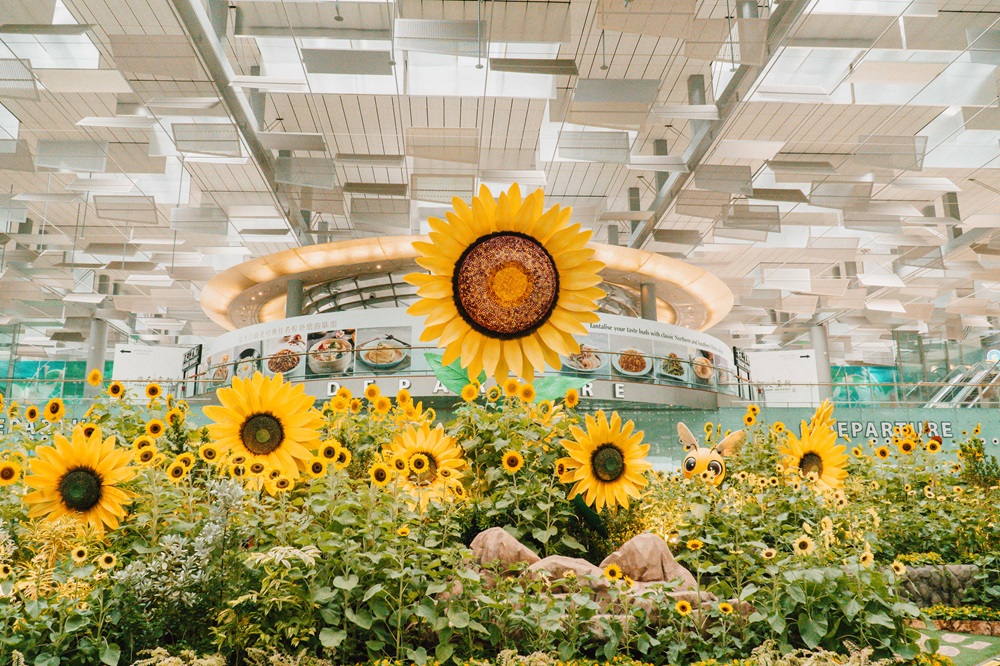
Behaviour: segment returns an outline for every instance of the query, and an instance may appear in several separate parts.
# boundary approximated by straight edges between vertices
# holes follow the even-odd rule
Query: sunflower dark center
[[[67,472],[59,482],[59,493],[64,504],[71,509],[83,512],[90,510],[100,502],[102,495],[102,478],[93,470],[86,467],[77,467]]]
[[[311,469],[313,473],[318,474],[322,473],[323,469],[323,464],[318,461],[311,463]]]
[[[454,302],[461,317],[475,330],[487,336],[499,339],[512,339],[531,334],[547,321],[555,308],[559,292],[559,275],[553,258],[539,242],[530,236],[515,232],[498,232],[481,237],[468,247],[457,261],[452,280]]]
[[[59,413],[60,409],[60,407],[58,403],[50,403],[48,409],[48,410],[51,414],[55,414]]]
[[[615,481],[621,477],[625,472],[625,460],[622,451],[617,447],[612,444],[603,444],[594,451],[591,457],[591,465],[595,476],[601,481],[610,483]]]
[[[799,467],[803,474],[807,475],[811,472],[815,472],[818,476],[822,476],[823,472],[823,460],[821,456],[814,452],[807,452],[800,460]]]
[[[268,412],[251,415],[244,423],[241,429],[240,435],[243,445],[251,452],[257,455],[267,455],[278,449],[284,441],[284,434],[281,421]]]
[[[425,451],[421,451],[414,455],[422,455],[426,460],[426,464],[424,468],[415,470],[410,476],[410,480],[417,485],[428,485],[434,482],[437,478],[438,464],[434,456]],[[417,458],[413,460],[415,468],[424,463],[424,459]]]
[[[377,468],[374,472],[374,477],[376,481],[380,483],[385,481],[388,475],[385,469]]]
[[[15,474],[14,468],[9,466],[4,467],[0,468],[0,480],[8,481],[14,478]]]

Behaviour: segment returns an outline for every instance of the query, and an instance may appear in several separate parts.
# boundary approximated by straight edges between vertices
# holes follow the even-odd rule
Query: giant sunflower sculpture
[[[443,365],[459,360],[473,380],[483,371],[502,382],[510,372],[530,381],[546,364],[558,370],[561,366],[560,357],[579,352],[579,344],[572,336],[587,333],[584,323],[597,323],[597,303],[606,293],[597,287],[604,264],[593,259],[594,250],[585,247],[592,233],[569,221],[573,209],[555,206],[543,212],[544,195],[540,188],[523,200],[516,183],[496,201],[485,185],[470,206],[457,197],[453,199],[454,212],[448,212],[446,221],[430,217],[430,242],[414,242],[413,247],[420,254],[416,262],[431,273],[406,275],[406,281],[418,287],[419,300],[408,309],[409,314],[427,317],[421,341],[438,340],[438,347],[445,347]]]
[[[784,445],[779,448],[779,453],[784,456],[783,463],[786,469],[798,469],[804,477],[814,473],[818,484],[831,488],[838,487],[848,475],[845,466],[848,460],[846,453],[846,446],[836,444],[837,436],[833,426],[835,421],[832,417],[833,405],[829,400],[825,400],[818,408],[808,424],[803,421],[801,425],[801,436],[797,437],[789,429]]]
[[[315,398],[304,393],[304,386],[286,383],[280,373],[269,379],[257,371],[251,379],[245,380],[235,377],[231,388],[218,389],[217,394],[222,406],[204,406],[204,414],[215,422],[207,427],[219,449],[220,457],[227,452],[234,456],[243,456],[246,461],[261,461],[271,470],[280,470],[287,478],[296,479],[313,456],[311,449],[319,448],[319,428],[323,422],[320,416],[312,407]]]
[[[117,486],[133,477],[136,469],[128,465],[133,453],[131,449],[116,448],[114,436],[102,440],[100,429],[96,429],[88,439],[81,426],[76,426],[70,441],[57,432],[53,438],[55,446],[39,446],[36,455],[29,463],[32,474],[24,478],[25,486],[35,489],[24,496],[23,501],[29,508],[28,517],[42,517],[52,520],[68,516],[88,525],[97,533],[104,533],[105,527],[115,529],[124,515],[122,505],[132,494]]]
[[[574,425],[570,426],[572,440],[561,440],[570,457],[559,460],[566,470],[560,478],[574,484],[570,492],[570,498],[583,494],[586,503],[595,507],[599,513],[604,506],[629,506],[629,498],[638,498],[640,491],[648,484],[644,474],[653,466],[645,460],[649,450],[649,445],[642,445],[643,435],[642,431],[633,433],[634,423],[630,420],[623,425],[620,417],[615,411],[609,421],[602,410],[593,415],[586,415],[586,431]]]
[[[441,424],[432,430],[426,421],[417,428],[411,425],[406,427],[390,444],[386,458],[405,462],[406,467],[398,466],[400,473],[396,478],[401,487],[418,500],[422,509],[430,502],[444,500],[453,489],[455,483],[460,483],[461,471],[466,465],[461,448],[454,438],[446,435]]]

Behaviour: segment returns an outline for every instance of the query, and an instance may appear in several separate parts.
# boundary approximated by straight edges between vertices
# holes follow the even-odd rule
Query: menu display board
[[[312,392],[325,394],[319,387],[363,385],[374,380],[389,387],[388,379],[399,378],[413,391],[441,389],[433,382],[424,381],[431,373],[424,352],[442,353],[431,344],[419,342],[424,320],[407,315],[404,308],[387,308],[304,316],[251,326],[219,336],[205,345],[203,356],[204,386],[209,390],[228,383],[233,376],[248,377],[258,370],[269,376],[281,372],[286,378],[308,384]],[[598,384],[609,383],[612,398],[622,392],[611,384],[641,384],[735,391],[735,367],[732,349],[720,341],[700,332],[658,322],[604,314],[599,322],[590,326],[588,335],[580,337],[581,352],[563,358],[562,374],[593,378]],[[633,394],[655,396],[641,390]]]

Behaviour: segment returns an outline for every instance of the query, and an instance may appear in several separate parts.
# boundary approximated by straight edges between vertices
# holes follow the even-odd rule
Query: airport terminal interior
[[[0,0],[0,666],[916,666],[1000,666],[1000,0]]]

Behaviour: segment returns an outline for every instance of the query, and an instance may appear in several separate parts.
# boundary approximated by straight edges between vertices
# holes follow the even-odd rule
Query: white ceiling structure
[[[119,339],[187,344],[220,331],[197,305],[201,288],[213,275],[242,261],[304,244],[417,232],[456,195],[469,196],[483,182],[496,191],[512,183],[544,187],[549,200],[571,206],[598,239],[682,258],[721,276],[736,294],[736,308],[711,332],[742,347],[775,348],[806,342],[809,325],[828,324],[834,361],[891,361],[893,329],[957,338],[994,331],[1000,315],[1000,0],[721,0],[463,1],[459,0],[0,0],[0,320],[25,323],[21,354],[80,357],[91,316],[110,320]]]

